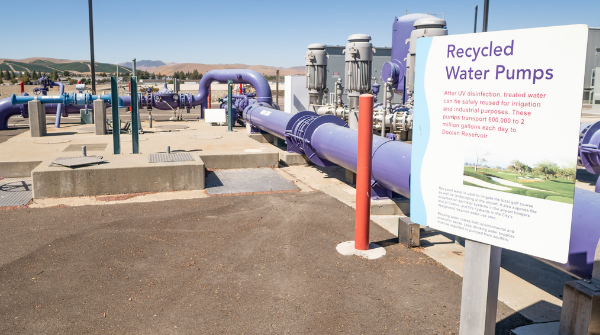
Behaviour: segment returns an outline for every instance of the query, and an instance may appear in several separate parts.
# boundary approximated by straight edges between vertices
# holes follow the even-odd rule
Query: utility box
[[[227,121],[226,114],[226,110],[224,109],[204,109],[205,115],[204,119],[206,123],[216,124],[220,124],[228,122]]]
[[[86,109],[80,109],[80,112],[81,124],[94,124],[94,116],[93,109],[91,108]]]
[[[285,85],[284,108],[284,112],[294,114],[303,111],[309,110],[309,97],[308,90],[306,87],[306,76],[285,76]]]

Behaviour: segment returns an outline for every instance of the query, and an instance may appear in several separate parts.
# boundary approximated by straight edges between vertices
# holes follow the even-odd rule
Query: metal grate
[[[31,178],[6,178],[1,180],[0,181],[0,207],[17,206],[23,206],[30,202],[32,198],[32,185]]]
[[[78,157],[60,157],[54,160],[49,166],[53,167],[60,166],[70,167],[72,168],[79,167],[87,165],[98,164],[102,163],[107,161],[102,159],[102,156],[80,156]]]
[[[192,161],[194,161],[194,159],[191,155],[190,153],[184,153],[164,153],[150,154],[149,157],[149,163],[168,162]]]
[[[250,193],[259,192],[286,191],[293,191],[298,189],[295,185],[290,182],[273,170],[268,168],[257,168],[253,169],[236,169],[215,171],[209,174],[205,179],[205,187],[208,193],[212,195],[223,194]]]
[[[97,143],[93,144],[72,144],[68,146],[62,152],[80,151],[82,150],[82,146],[86,146],[86,150],[89,151],[103,151],[106,149],[107,145],[106,143]]]

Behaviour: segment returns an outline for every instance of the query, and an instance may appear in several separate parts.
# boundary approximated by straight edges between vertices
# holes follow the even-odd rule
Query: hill
[[[196,69],[203,74],[211,70],[218,69],[252,69],[262,74],[271,76],[276,74],[276,70],[280,70],[280,75],[303,75],[305,70],[304,66],[297,66],[289,68],[275,67],[264,65],[228,64],[175,63],[165,63],[159,60],[142,60],[137,62],[137,69],[167,75],[171,75],[176,71],[187,73],[192,72]],[[89,74],[91,71],[89,61],[78,61],[36,57],[18,60],[10,59],[0,59],[0,70],[18,71],[41,72],[51,73],[55,70],[62,72],[66,70],[75,74]],[[96,62],[96,73],[104,72],[111,73],[116,72],[116,65],[112,64]],[[119,63],[119,73],[131,72],[131,62]]]
[[[149,69],[157,67],[166,65],[167,64],[159,60],[137,60],[136,63],[137,69],[140,69],[145,71],[149,71]],[[126,62],[124,63],[119,63],[120,66],[123,66],[128,68],[132,68],[132,62]]]
[[[20,60],[4,59],[0,59],[0,70],[18,71],[41,72],[51,73],[55,70],[60,71],[67,71],[79,74],[87,73],[91,72],[90,61],[76,61],[59,59],[45,58],[39,58],[35,57]],[[95,62],[96,73],[107,72],[116,72],[116,65],[112,64]],[[131,72],[131,69],[119,65],[119,71],[124,73],[127,72]]]

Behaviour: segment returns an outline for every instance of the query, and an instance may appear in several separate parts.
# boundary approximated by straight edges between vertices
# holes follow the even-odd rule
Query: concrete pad
[[[45,161],[32,171],[32,178],[34,194],[34,198],[46,198],[103,195],[132,193],[195,190],[204,189],[204,162],[196,156],[194,161],[153,163],[148,163],[148,155],[144,154],[138,155],[114,155],[107,157],[108,163],[82,167],[74,169],[63,167],[49,167],[51,160]]]
[[[375,243],[369,243],[369,250],[359,250],[355,249],[355,241],[347,241],[341,243],[337,245],[336,249],[340,254],[348,256],[349,255],[354,255],[371,260],[376,259],[383,257],[386,253],[386,249]]]
[[[534,324],[521,327],[517,328],[512,331],[516,335],[559,335],[559,328],[560,322],[550,322],[548,323]]]
[[[268,133],[257,133],[253,134],[248,134],[248,136],[249,138],[259,142],[262,143],[272,143],[273,141],[274,136]]]
[[[410,215],[410,200],[406,198],[393,198],[391,199],[388,198],[384,199],[371,200],[371,215],[399,215],[406,216]]]
[[[23,161],[19,162],[0,162],[0,177],[7,178],[31,177],[31,171],[41,163],[41,161]]]
[[[301,155],[297,153],[285,151],[281,151],[279,154],[279,158],[280,162],[284,163],[285,166],[303,165],[307,165],[311,163],[307,156]]]
[[[218,154],[210,155],[204,154],[200,155],[201,158],[205,163],[206,168],[213,169],[235,169],[244,168],[267,167],[277,167],[279,163],[279,153],[268,153],[258,152],[256,153],[232,154]]]

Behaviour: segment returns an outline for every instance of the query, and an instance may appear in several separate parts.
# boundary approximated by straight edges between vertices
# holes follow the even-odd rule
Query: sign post
[[[466,242],[460,334],[494,334],[497,304],[501,247],[558,262],[566,263],[568,255],[582,102],[581,98],[588,30],[586,25],[566,26],[423,38],[417,41],[413,143],[411,163],[411,221],[467,238]],[[557,49],[551,41],[559,39],[563,45]]]

